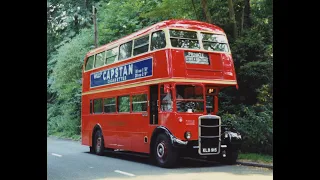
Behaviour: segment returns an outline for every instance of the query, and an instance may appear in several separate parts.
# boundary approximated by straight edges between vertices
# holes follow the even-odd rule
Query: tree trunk
[[[228,0],[229,14],[231,22],[233,26],[233,37],[236,39],[238,36],[238,32],[236,23],[234,10],[233,5],[233,4],[232,0]]]
[[[95,8],[93,5],[93,16],[94,30],[94,38],[95,48],[99,47],[98,46],[98,38],[97,40],[98,36],[97,32],[97,28],[96,15]]]
[[[242,34],[244,27],[244,8],[246,7],[243,7],[241,13],[241,21],[240,34]]]
[[[250,4],[250,0],[245,0],[244,9],[244,28],[250,28],[252,26],[251,17],[251,11]]]
[[[210,13],[207,6],[207,0],[201,0],[201,4],[205,15],[206,19],[207,22],[212,24],[211,14]]]
[[[90,0],[84,0],[85,4],[85,8],[88,9],[88,1]]]
[[[196,10],[194,2],[194,0],[192,0],[192,3],[195,15],[198,21],[199,20],[201,19],[199,18],[197,13]]]

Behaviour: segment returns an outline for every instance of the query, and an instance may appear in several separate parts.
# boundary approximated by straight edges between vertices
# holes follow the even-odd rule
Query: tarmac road
[[[47,180],[118,180],[122,179],[143,180],[177,180],[181,179],[186,180],[227,180],[231,179],[240,180],[273,180],[273,170],[271,169],[238,165],[222,165],[218,163],[205,161],[200,161],[188,159],[182,159],[176,168],[170,169],[161,168],[151,164],[147,157],[141,157],[132,155],[112,153],[105,153],[104,156],[99,156],[89,153],[89,147],[81,145],[81,143],[77,141],[65,140],[49,137],[47,140]]]

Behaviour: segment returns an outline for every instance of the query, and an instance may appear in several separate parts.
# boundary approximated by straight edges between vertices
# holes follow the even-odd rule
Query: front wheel
[[[164,134],[160,134],[157,138],[153,150],[154,148],[154,157],[156,162],[158,166],[168,168],[173,167],[176,163],[178,159],[177,150],[171,143],[169,137]]]
[[[94,138],[94,148],[93,146],[95,154],[100,155],[100,156],[103,155],[104,149],[104,142],[102,134],[100,130],[96,131]]]
[[[234,150],[233,151],[229,150],[229,152],[227,149],[226,157],[221,156],[219,161],[220,163],[230,165],[235,164],[238,157],[238,151]]]

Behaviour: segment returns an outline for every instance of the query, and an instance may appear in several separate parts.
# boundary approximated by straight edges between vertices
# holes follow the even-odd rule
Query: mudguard
[[[155,136],[153,135],[159,134],[157,133],[163,132],[169,137],[170,137],[171,142],[174,147],[179,147],[183,146],[182,147],[187,145],[188,141],[183,141],[175,137],[166,127],[162,126],[159,126],[155,128],[152,134],[152,138]]]
[[[233,148],[235,150],[241,149],[240,148],[242,141],[242,137],[241,135],[236,129],[229,126],[223,125],[221,128],[221,144],[226,145]]]

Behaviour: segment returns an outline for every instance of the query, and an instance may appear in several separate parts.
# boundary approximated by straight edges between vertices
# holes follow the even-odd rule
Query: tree
[[[231,24],[232,22],[233,28],[233,35],[234,39],[237,39],[238,33],[238,31],[236,21],[234,10],[233,4],[232,0],[228,0],[229,13]]]
[[[201,0],[201,3],[203,10],[204,13],[206,18],[206,21],[211,24],[214,23],[212,21],[212,17],[210,11],[208,10],[207,1],[208,0]]]

